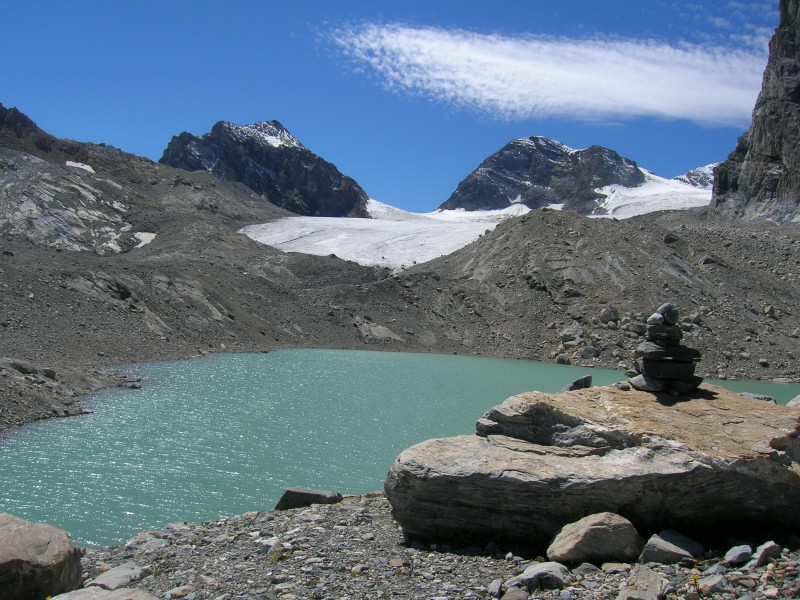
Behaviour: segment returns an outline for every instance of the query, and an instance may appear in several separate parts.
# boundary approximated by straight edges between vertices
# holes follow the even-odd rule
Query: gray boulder
[[[794,398],[788,402],[787,406],[792,407],[800,407],[800,395],[799,395]]]
[[[66,532],[50,525],[41,523],[32,523],[9,514],[0,513],[0,589],[4,600],[27,600],[31,598],[43,598],[76,589],[81,585],[80,553]]]
[[[614,513],[604,512],[585,517],[576,522],[564,526],[547,549],[547,555],[550,560],[566,563],[575,564],[586,562],[597,564],[613,561],[625,562],[635,560],[642,550],[644,542],[630,521]]]
[[[724,564],[731,565],[739,565],[747,562],[753,557],[753,549],[748,545],[739,545],[731,548],[724,556]]]
[[[692,554],[679,546],[666,540],[657,534],[653,534],[645,545],[639,558],[639,563],[647,563],[672,564],[692,559]]]
[[[796,527],[800,525],[800,437],[800,415],[796,409],[752,401],[712,384],[703,384],[697,391],[678,400],[674,396],[606,386],[553,394],[530,392],[512,397],[488,411],[476,424],[476,434],[425,441],[402,452],[389,470],[384,488],[396,519],[409,539],[473,538],[477,541],[515,541],[543,550],[563,527],[593,513],[612,512],[629,519],[639,531],[653,532],[671,527],[700,534],[711,529],[751,524]],[[720,427],[720,414],[737,416]]]

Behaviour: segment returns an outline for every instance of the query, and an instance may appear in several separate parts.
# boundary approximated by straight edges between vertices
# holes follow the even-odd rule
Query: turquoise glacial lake
[[[595,385],[604,385],[625,379],[620,372],[524,361],[445,355],[302,349],[259,354],[224,354],[176,362],[133,365],[124,370],[144,379],[142,390],[110,389],[83,400],[93,414],[33,423],[0,436],[0,510],[30,520],[50,523],[68,531],[78,545],[99,547],[123,542],[137,533],[178,521],[198,522],[273,507],[284,488],[295,486],[358,493],[381,490],[386,473],[400,451],[424,439],[473,433],[475,421],[488,409],[514,394],[531,390],[554,392],[582,375],[591,374]],[[800,392],[800,386],[749,382],[721,382],[728,387],[774,395],[784,404]]]

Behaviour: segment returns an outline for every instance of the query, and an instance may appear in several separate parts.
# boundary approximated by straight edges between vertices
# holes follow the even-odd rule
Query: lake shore
[[[271,599],[420,598],[452,599],[501,597],[504,582],[518,575],[537,557],[517,555],[513,550],[492,544],[482,547],[453,547],[415,542],[406,543],[382,492],[357,496],[345,496],[342,503],[279,511],[254,512],[199,524],[175,523],[159,531],[144,532],[119,547],[86,550],[83,559],[84,576],[90,580],[113,568],[129,563],[142,568],[141,577],[127,586],[149,592],[160,598],[193,598],[197,600]],[[670,598],[700,598],[698,585],[710,584],[708,568],[715,572],[714,587],[705,590],[703,598],[791,598],[800,593],[800,553],[796,539],[788,541],[779,558],[753,570],[719,564],[728,548],[711,549],[702,559],[677,565],[648,565],[665,580]],[[615,599],[632,575],[635,564],[616,564],[572,569],[571,580],[563,589],[535,591],[531,597],[556,600]],[[746,540],[753,545],[766,540]]]

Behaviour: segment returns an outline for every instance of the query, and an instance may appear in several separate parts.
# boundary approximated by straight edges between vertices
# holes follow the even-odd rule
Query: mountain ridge
[[[580,150],[573,149],[556,140],[540,136],[513,139],[499,150],[485,159],[477,168],[458,184],[457,188],[438,209],[493,210],[502,209],[514,204],[522,204],[530,208],[557,207],[585,214],[598,216],[611,213],[608,207],[616,204],[611,192],[612,188],[618,192],[623,188],[633,190],[658,177],[639,167],[635,161],[623,157],[613,150],[596,145]],[[707,167],[698,167],[675,181],[697,188],[708,182]],[[682,208],[686,205],[696,206],[709,203],[698,196],[687,203],[667,204],[663,208]]]
[[[368,197],[355,180],[342,174],[333,164],[326,161],[306,148],[278,121],[263,121],[250,125],[240,125],[224,121],[216,122],[210,132],[198,137],[186,132],[172,138],[158,163],[190,171],[206,171],[219,180],[241,182],[274,204],[299,215],[334,217],[368,217],[366,206]]]

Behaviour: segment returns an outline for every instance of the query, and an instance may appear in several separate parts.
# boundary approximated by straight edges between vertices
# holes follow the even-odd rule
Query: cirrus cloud
[[[336,30],[333,35],[334,43],[360,67],[367,66],[387,88],[482,112],[502,120],[555,117],[584,121],[646,117],[689,120],[697,123],[747,126],[759,90],[767,52],[718,46],[683,44],[672,45],[657,41],[553,38],[535,36],[511,37],[429,27],[409,27],[397,24],[380,25],[368,23]]]

